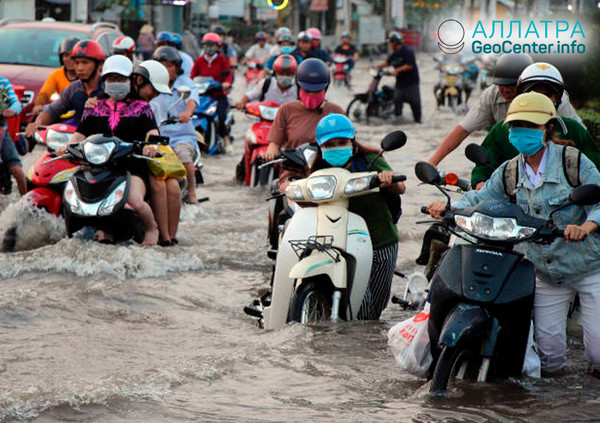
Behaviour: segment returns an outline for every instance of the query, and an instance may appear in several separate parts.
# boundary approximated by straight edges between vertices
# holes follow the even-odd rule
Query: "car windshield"
[[[82,39],[90,37],[86,34],[81,32],[49,29],[45,28],[20,28],[0,28],[0,63],[30,65],[52,67],[59,67],[58,48],[62,40],[68,37],[76,37]]]

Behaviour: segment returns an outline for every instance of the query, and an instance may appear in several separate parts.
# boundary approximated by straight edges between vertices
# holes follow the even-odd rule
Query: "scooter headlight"
[[[115,148],[115,144],[111,142],[99,144],[89,143],[84,143],[84,154],[87,161],[93,164],[98,165],[105,163],[110,159],[112,152]]]
[[[329,199],[333,196],[336,186],[336,178],[332,176],[320,176],[318,177],[310,178],[307,183],[307,191],[309,199],[316,201],[320,201]]]
[[[73,134],[67,133],[59,132],[48,128],[46,136],[46,144],[49,149],[55,150],[59,147],[66,145],[68,143],[69,137]]]
[[[287,198],[294,201],[301,201],[305,199],[304,196],[301,186],[297,185],[289,185],[286,189],[285,193]]]
[[[64,202],[68,205],[70,209],[73,214],[84,214],[78,197],[73,184],[71,181],[68,181],[65,187],[63,196],[64,198]]]
[[[344,195],[348,195],[369,190],[370,188],[371,177],[367,176],[365,177],[355,178],[348,181],[344,189]]]
[[[471,216],[467,216],[455,215],[455,221],[458,226],[467,233],[475,237],[495,241],[493,240],[513,241],[522,240],[530,237],[538,230],[535,228],[519,226],[514,218],[507,218],[491,217],[475,211]]]
[[[116,189],[103,201],[99,208],[98,213],[99,216],[107,216],[112,214],[114,207],[118,205],[123,199],[125,195],[126,187],[126,181],[124,181],[118,185]]]
[[[279,108],[277,107],[271,107],[263,105],[259,105],[259,110],[261,115],[263,119],[267,120],[272,121],[275,119],[277,112]]]

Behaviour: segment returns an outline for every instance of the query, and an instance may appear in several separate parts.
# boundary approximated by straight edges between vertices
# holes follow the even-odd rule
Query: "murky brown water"
[[[600,381],[585,376],[586,369],[580,338],[572,339],[568,377],[512,381],[491,385],[461,385],[455,394],[444,400],[429,399],[424,381],[401,371],[388,351],[386,333],[392,324],[412,314],[390,305],[379,322],[340,323],[329,327],[308,328],[296,325],[272,332],[261,331],[241,308],[268,285],[271,263],[266,256],[266,193],[237,186],[232,182],[233,170],[242,152],[238,141],[236,156],[205,158],[207,184],[200,191],[212,200],[199,206],[184,206],[179,236],[182,245],[172,248],[100,245],[83,236],[60,239],[61,222],[50,218],[30,217],[19,227],[21,248],[38,247],[8,255],[0,253],[0,421],[33,420],[41,422],[77,421],[94,422],[270,421],[511,422],[598,421],[600,413]],[[448,111],[435,112],[432,91],[436,78],[431,57],[422,54],[418,60],[421,71],[425,124],[413,125],[407,108],[408,124],[359,127],[357,137],[375,146],[386,133],[399,127],[407,132],[409,141],[404,149],[386,155],[394,168],[409,175],[408,191],[403,200],[404,214],[399,225],[401,239],[398,268],[409,273],[417,268],[414,263],[425,227],[414,223],[423,218],[418,209],[440,195],[432,188],[418,185],[412,171],[416,161],[426,159],[437,144],[459,119]],[[19,218],[14,196],[0,199],[0,231]],[[470,168],[461,151],[454,153],[440,167],[467,176]],[[355,72],[355,86],[363,90],[369,81],[363,63]],[[239,141],[251,121],[238,113],[234,131]],[[348,93],[333,91],[330,98],[345,107],[351,98]],[[397,279],[392,290],[399,295],[403,290],[403,280]],[[243,90],[243,79],[238,75],[235,100]],[[54,237],[61,240],[54,244],[47,243]],[[482,133],[471,140],[482,140]]]

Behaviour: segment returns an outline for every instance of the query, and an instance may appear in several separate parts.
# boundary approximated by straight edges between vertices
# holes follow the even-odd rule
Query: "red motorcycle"
[[[332,69],[334,86],[339,87],[345,86],[350,90],[350,69],[349,65],[350,57],[340,54],[335,54],[332,58],[333,62]]]
[[[246,104],[245,109],[247,115],[256,116],[257,120],[247,131],[245,137],[245,150],[243,159],[244,167],[244,176],[243,180],[245,185],[253,187],[259,185],[266,186],[277,176],[275,175],[276,169],[272,166],[262,169],[258,169],[261,164],[260,156],[266,151],[268,146],[267,137],[268,134],[279,108],[279,104],[272,102],[262,102],[250,103]]]
[[[256,59],[251,59],[247,64],[247,69],[245,73],[246,85],[248,86],[256,84],[259,80],[260,75],[263,68],[263,65],[260,60]]]

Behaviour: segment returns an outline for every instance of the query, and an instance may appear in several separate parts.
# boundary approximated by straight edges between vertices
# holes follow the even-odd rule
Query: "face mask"
[[[314,94],[309,94],[302,89],[300,89],[299,94],[300,99],[304,105],[308,110],[312,110],[316,109],[321,105],[325,98],[326,93],[324,90],[322,93]]]
[[[280,48],[280,49],[283,54],[289,54],[293,51],[293,47],[291,46],[284,46]]]
[[[114,100],[119,101],[125,98],[129,94],[130,90],[130,82],[129,81],[125,82],[105,82],[105,93]]]
[[[342,147],[322,148],[322,155],[324,160],[333,166],[340,167],[344,165],[349,161],[352,156],[353,151],[352,146],[340,146]]]
[[[204,51],[207,56],[211,56],[215,54],[217,51],[217,46],[211,45],[207,45],[209,46],[205,46]]]
[[[292,76],[276,76],[276,79],[279,86],[286,89],[292,86],[294,83],[295,78]]]
[[[544,145],[544,135],[545,131],[539,129],[519,127],[509,129],[509,139],[512,145],[523,155],[530,156],[539,151]]]

